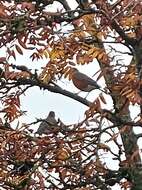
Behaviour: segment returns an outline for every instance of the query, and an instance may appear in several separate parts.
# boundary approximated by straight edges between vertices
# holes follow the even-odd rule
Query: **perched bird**
[[[44,121],[42,121],[36,133],[40,135],[44,134],[48,134],[49,133],[53,130],[56,129],[54,128],[59,126],[57,125],[58,123],[55,118],[55,112],[51,111],[50,111],[47,117]]]
[[[95,89],[100,89],[100,86],[95,82],[97,81],[95,81],[86,75],[80,72],[75,68],[74,67],[71,75],[71,77],[72,81],[76,88],[77,88],[82,91],[89,92]]]

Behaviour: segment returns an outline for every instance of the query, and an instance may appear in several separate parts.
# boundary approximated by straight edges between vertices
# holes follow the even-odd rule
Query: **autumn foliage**
[[[39,189],[64,190],[72,189],[79,190],[107,190],[115,188],[127,190],[141,190],[142,184],[142,168],[140,156],[140,149],[138,145],[138,139],[142,136],[141,133],[135,134],[133,129],[137,127],[142,127],[142,122],[141,118],[142,112],[142,66],[142,2],[139,0],[74,0],[74,9],[71,1],[67,0],[26,0],[2,0],[0,3],[0,46],[1,50],[0,57],[0,100],[1,104],[0,111],[0,189],[13,190],[35,190]],[[23,114],[28,114],[28,110],[22,110],[21,105],[21,97],[27,93],[27,90],[31,89],[35,86],[49,93],[58,93],[77,101],[87,106],[83,120],[78,123],[66,125],[62,122],[63,118],[58,118],[58,127],[51,131],[45,135],[38,135],[33,132],[34,127],[44,120],[36,117],[32,123],[21,123],[17,121],[25,115]],[[87,99],[64,89],[58,82],[67,79],[71,84],[73,68],[86,65],[94,62],[94,74],[97,74],[97,80],[105,80],[105,87],[92,102]],[[16,64],[16,60],[18,56],[27,56],[27,51],[30,55],[30,61],[46,60],[40,68],[33,70],[25,64]],[[135,119],[130,118],[131,109],[135,109],[135,105],[140,109]],[[115,169],[110,168],[107,163],[106,158],[111,162],[116,164]],[[110,108],[108,98],[112,101],[114,107]],[[95,70],[97,64],[99,64],[99,71]],[[15,126],[15,122],[19,123]]]

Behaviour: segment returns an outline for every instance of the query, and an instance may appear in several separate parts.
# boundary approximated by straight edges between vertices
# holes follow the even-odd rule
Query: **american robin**
[[[50,111],[47,117],[44,121],[42,121],[36,133],[40,135],[44,134],[48,134],[57,127],[59,126],[57,125],[58,123],[55,118],[55,112],[51,111]]]
[[[71,75],[71,77],[72,81],[76,88],[77,88],[82,91],[89,92],[95,89],[100,89],[100,86],[95,82],[97,81],[95,81],[86,75],[80,72],[75,68],[74,67]]]

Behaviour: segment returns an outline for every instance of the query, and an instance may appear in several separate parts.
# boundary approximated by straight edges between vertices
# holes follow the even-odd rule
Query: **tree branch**
[[[38,80],[34,80],[30,79],[21,78],[19,79],[15,82],[15,86],[24,85],[39,86],[37,87],[41,88],[45,90],[46,89],[51,92],[58,93],[64,95],[73,99],[80,102],[81,103],[87,106],[90,106],[91,104],[92,103],[87,100],[75,94],[63,89],[60,87],[56,85],[57,86],[52,86],[48,84],[46,84]]]

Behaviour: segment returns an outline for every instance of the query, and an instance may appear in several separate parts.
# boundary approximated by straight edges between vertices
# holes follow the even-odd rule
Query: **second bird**
[[[44,134],[48,134],[58,126],[57,123],[56,119],[55,118],[55,112],[51,111],[50,111],[46,119],[44,120],[46,121],[42,121],[36,133],[40,135]]]

